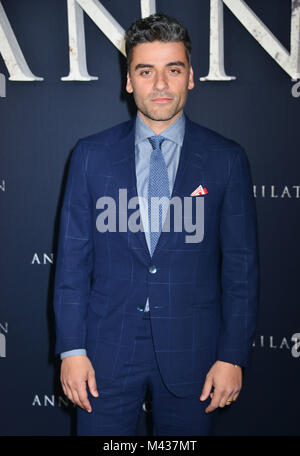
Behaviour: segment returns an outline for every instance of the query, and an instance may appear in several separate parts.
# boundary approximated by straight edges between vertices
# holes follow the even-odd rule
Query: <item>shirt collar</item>
[[[176,143],[181,146],[182,146],[185,128],[185,116],[183,111],[181,116],[161,133],[162,136]],[[145,140],[150,136],[156,135],[153,131],[143,120],[137,112],[136,117],[135,142],[135,145]]]

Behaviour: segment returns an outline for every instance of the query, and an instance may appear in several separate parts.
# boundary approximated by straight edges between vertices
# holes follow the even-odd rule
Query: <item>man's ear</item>
[[[190,90],[194,88],[194,75],[192,66],[190,66],[190,71],[189,78],[188,89]]]
[[[131,82],[130,76],[128,70],[127,72],[127,77],[126,90],[128,93],[132,93],[133,92],[133,88]]]

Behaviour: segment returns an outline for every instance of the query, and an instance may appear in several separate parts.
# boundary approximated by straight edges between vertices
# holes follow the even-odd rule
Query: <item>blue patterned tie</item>
[[[159,214],[155,209],[151,215],[151,198],[156,196],[160,198],[164,196],[170,198],[168,173],[165,161],[162,153],[161,146],[162,142],[167,138],[157,135],[155,135],[148,138],[149,141],[153,149],[150,159],[149,185],[148,190],[148,214],[150,237],[150,252],[152,257],[162,229],[162,208],[159,204]],[[157,220],[158,222],[159,231],[152,231],[150,222],[151,218],[155,228]]]

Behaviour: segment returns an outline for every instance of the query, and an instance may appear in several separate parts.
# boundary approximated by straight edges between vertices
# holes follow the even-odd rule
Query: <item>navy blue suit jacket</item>
[[[127,361],[131,353],[138,324],[144,313],[140,311],[149,296],[154,345],[160,370],[166,385],[177,396],[186,396],[201,391],[208,370],[217,359],[247,367],[255,331],[258,302],[259,276],[256,211],[250,167],[245,151],[239,144],[190,120],[186,114],[185,134],[172,195],[182,198],[190,195],[200,184],[209,191],[206,195],[193,197],[192,202],[197,198],[204,198],[204,239],[198,243],[185,243],[186,231],[174,232],[171,218],[171,230],[162,232],[152,258],[149,253],[144,232],[120,231],[100,233],[95,222],[103,209],[96,209],[97,199],[103,196],[111,196],[116,201],[116,217],[119,221],[119,189],[127,189],[127,200],[137,195],[135,164],[135,118],[101,132],[79,140],[72,154],[61,214],[55,276],[54,305],[56,324],[56,353],[84,347],[95,369],[99,390],[113,381]],[[128,209],[128,217],[133,213],[136,209]],[[150,273],[154,264],[157,273]]]

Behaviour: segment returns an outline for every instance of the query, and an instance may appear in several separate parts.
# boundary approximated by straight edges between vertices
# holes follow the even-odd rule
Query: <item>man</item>
[[[126,90],[134,95],[138,114],[131,120],[80,140],[72,155],[62,211],[55,281],[55,310],[57,334],[56,353],[61,355],[61,381],[64,392],[77,406],[77,435],[134,435],[138,418],[147,388],[151,391],[154,435],[208,435],[212,433],[216,409],[232,403],[237,399],[242,385],[242,368],[247,367],[255,329],[258,295],[258,266],[256,216],[249,163],[244,149],[235,142],[191,121],[183,110],[189,90],[194,88],[193,73],[190,57],[191,45],[187,31],[178,21],[165,15],[157,14],[134,22],[125,34],[128,69]],[[182,202],[188,197],[189,203],[176,215],[172,199]],[[137,207],[141,230],[129,229]],[[165,207],[151,204],[157,198],[170,200],[168,213]],[[191,237],[188,222],[200,230],[200,236]],[[139,199],[139,206],[128,203],[134,197]],[[182,222],[182,229],[175,229],[178,222]],[[120,198],[120,189],[127,194]]]

